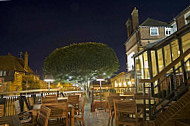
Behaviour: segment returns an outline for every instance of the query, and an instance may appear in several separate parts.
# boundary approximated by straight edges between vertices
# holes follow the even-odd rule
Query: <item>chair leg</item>
[[[113,119],[115,118],[114,115],[115,114],[112,114],[111,119],[111,126],[113,126]]]
[[[68,126],[68,118],[66,118],[66,122],[65,120],[66,123],[66,126]]]
[[[82,125],[85,126],[84,119],[82,119]]]
[[[108,126],[110,125],[110,115],[108,121]]]

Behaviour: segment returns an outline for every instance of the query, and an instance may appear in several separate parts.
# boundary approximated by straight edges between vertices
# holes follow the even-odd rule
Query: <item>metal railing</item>
[[[173,62],[164,69],[155,77],[151,79],[143,79],[139,81],[143,84],[144,104],[144,120],[153,120],[158,114],[159,113],[166,110],[168,106],[169,106],[172,104],[173,100],[174,102],[180,98],[188,89],[188,83],[190,71],[186,71],[185,66],[190,66],[190,58],[186,60],[182,65],[182,62],[180,61],[184,61],[184,59],[190,52],[190,48],[189,50],[179,57]],[[148,101],[145,100],[145,95],[148,94]],[[176,65],[181,62],[181,65],[176,68]],[[153,99],[154,100],[154,104],[151,104],[151,100]],[[155,91],[157,91],[157,94],[155,94]],[[148,104],[148,108],[147,110],[147,106]],[[171,71],[172,68],[172,73]],[[148,111],[148,115],[147,113]]]
[[[36,104],[41,103],[41,98],[47,96],[45,95],[50,95],[54,94],[58,96],[56,97],[63,97],[67,96],[71,94],[75,94],[84,93],[84,91],[60,91],[57,89],[50,89],[50,91],[47,89],[41,89],[37,90],[29,90],[21,91],[5,92],[1,92],[0,94],[1,98],[0,99],[0,104],[4,104],[4,116],[9,116],[16,115],[15,109],[15,105],[14,104],[16,100],[19,100],[21,111],[28,110],[32,109],[33,104]]]

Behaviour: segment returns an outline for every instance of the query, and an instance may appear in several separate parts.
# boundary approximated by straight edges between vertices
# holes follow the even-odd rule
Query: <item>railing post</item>
[[[59,91],[57,91],[57,97],[59,97]]]
[[[24,103],[22,97],[22,93],[20,93],[19,101],[21,113],[22,112],[24,111]]]
[[[152,120],[152,118],[153,120],[152,115],[151,102],[150,92],[150,88],[148,88],[148,92],[149,104],[149,119]]]
[[[35,105],[36,103],[36,95],[34,93],[30,96],[33,98],[34,102]]]
[[[185,86],[187,86],[187,77],[186,73],[184,60],[181,60],[181,65],[183,74],[183,78]],[[180,56],[184,53],[183,50],[181,37],[179,38],[178,39],[179,48],[180,52]]]
[[[145,94],[146,96],[145,87],[145,83],[143,83],[143,92],[144,100],[143,98],[144,102],[144,115],[143,118],[144,116],[144,121],[146,121],[146,101]]]

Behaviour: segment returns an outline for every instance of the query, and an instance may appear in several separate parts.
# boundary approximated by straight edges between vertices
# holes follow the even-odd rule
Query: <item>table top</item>
[[[10,116],[0,117],[0,125],[11,126],[22,126],[21,122],[20,121],[18,116],[16,115],[14,116]]]

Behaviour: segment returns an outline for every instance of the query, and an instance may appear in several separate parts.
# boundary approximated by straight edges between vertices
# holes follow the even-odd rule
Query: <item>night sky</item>
[[[118,72],[126,71],[126,61],[125,48],[124,44],[127,38],[126,28],[125,23],[134,7],[136,6],[139,11],[140,24],[148,17],[167,22],[171,21],[178,14],[190,4],[190,0],[156,0],[158,1],[150,0],[81,0],[14,0],[6,1],[0,0],[0,44],[1,42],[0,51],[0,55],[5,55],[9,52],[13,55],[19,57],[19,52],[23,52],[28,51],[29,55],[29,66],[36,72],[41,75],[43,73],[42,69],[44,60],[54,49],[74,43],[91,41],[96,42],[101,42],[106,44],[115,50],[120,62],[120,68]]]

